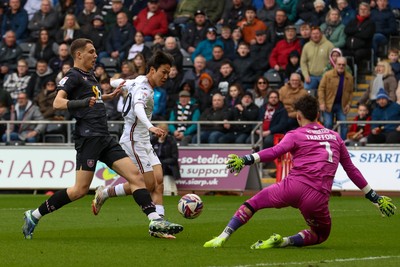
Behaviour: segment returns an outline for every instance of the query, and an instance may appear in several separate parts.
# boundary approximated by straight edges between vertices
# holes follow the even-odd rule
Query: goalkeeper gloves
[[[376,205],[379,209],[382,215],[382,216],[386,216],[389,217],[395,214],[396,207],[392,202],[391,198],[390,198],[386,196],[380,196],[372,189],[364,196],[367,198]]]
[[[235,172],[234,176],[238,175],[245,165],[252,165],[255,161],[254,157],[251,154],[240,157],[238,155],[234,154],[230,154],[229,156],[228,154],[228,160],[226,164],[227,165],[227,169],[229,169],[231,173],[234,173]]]

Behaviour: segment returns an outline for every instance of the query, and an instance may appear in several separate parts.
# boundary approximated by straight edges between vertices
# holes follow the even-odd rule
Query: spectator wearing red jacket
[[[371,124],[361,123],[361,121],[370,121],[371,117],[369,113],[369,109],[367,105],[365,104],[359,104],[357,112],[357,116],[354,119],[354,121],[359,123],[350,124],[349,131],[347,134],[347,139],[345,140],[345,144],[348,145],[352,145],[359,144],[363,145],[367,142],[367,138],[371,133]]]
[[[138,15],[134,19],[134,25],[137,31],[143,32],[145,37],[145,41],[152,41],[155,34],[160,33],[165,35],[168,31],[168,22],[167,17],[164,11],[159,8],[159,0],[148,0],[147,7],[140,11]]]
[[[285,27],[285,38],[277,42],[270,55],[269,61],[271,68],[275,69],[276,71],[280,71],[285,70],[288,63],[289,54],[294,50],[297,50],[301,54],[301,47],[300,40],[296,38],[296,26],[290,25]]]

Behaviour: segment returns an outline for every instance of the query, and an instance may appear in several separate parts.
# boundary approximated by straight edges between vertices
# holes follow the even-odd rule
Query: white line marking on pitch
[[[262,266],[280,266],[299,265],[312,264],[325,263],[346,262],[366,261],[377,260],[387,259],[396,258],[400,258],[400,255],[395,255],[391,256],[379,256],[373,257],[353,258],[347,258],[328,260],[313,261],[295,262],[289,262],[263,263],[259,263],[252,265],[235,265],[231,267],[241,267]],[[216,266],[208,266],[211,267],[218,267]]]

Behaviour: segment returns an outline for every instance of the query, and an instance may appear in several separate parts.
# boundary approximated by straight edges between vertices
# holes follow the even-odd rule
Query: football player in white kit
[[[146,186],[150,193],[156,207],[156,212],[163,217],[165,213],[163,203],[163,173],[161,163],[150,142],[150,131],[158,137],[168,134],[163,130],[153,125],[150,120],[152,115],[154,104],[154,87],[162,86],[168,78],[173,59],[170,55],[162,52],[156,52],[147,64],[148,71],[147,75],[141,75],[132,80],[117,79],[112,81],[111,86],[116,87],[125,81],[123,89],[128,90],[128,92],[123,109],[123,116],[125,121],[123,134],[120,139],[120,143],[122,147],[138,168],[143,175]],[[105,201],[110,197],[130,195],[131,191],[128,183],[125,183],[110,187],[99,186],[96,190],[95,198],[92,202],[92,209],[94,214],[97,215]],[[172,235],[149,231],[151,236],[163,238],[176,238]]]

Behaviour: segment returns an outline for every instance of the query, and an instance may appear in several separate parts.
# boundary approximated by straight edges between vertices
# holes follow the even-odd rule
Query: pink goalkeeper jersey
[[[291,152],[293,159],[293,166],[288,175],[285,179],[293,179],[308,185],[323,193],[330,194],[333,181],[339,163],[342,165],[348,176],[358,188],[362,189],[367,185],[367,181],[351,161],[349,153],[343,141],[337,133],[324,127],[317,123],[311,123],[307,125],[288,132],[281,141],[281,142],[273,147],[258,152],[261,162],[266,162],[271,161],[287,152]]]

